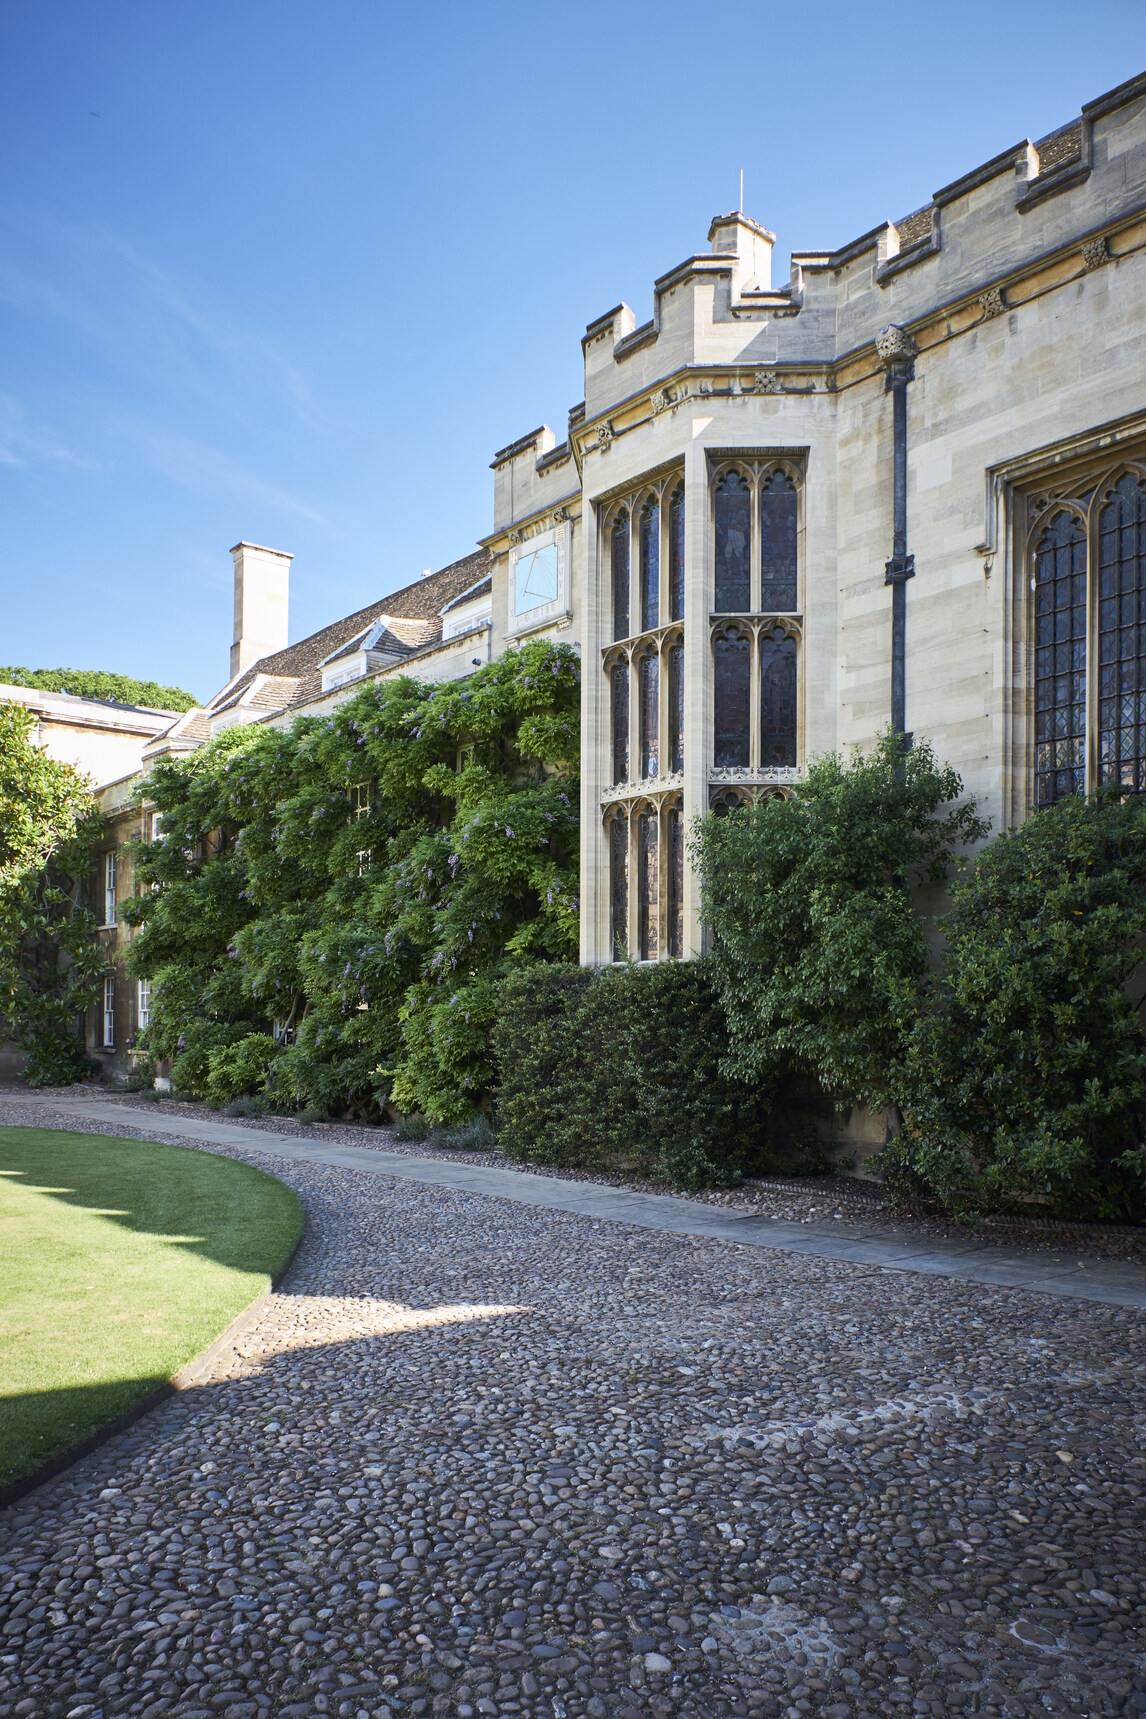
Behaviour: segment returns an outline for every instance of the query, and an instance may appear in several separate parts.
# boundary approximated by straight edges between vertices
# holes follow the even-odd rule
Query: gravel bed
[[[948,1239],[976,1238],[1015,1250],[1088,1259],[1105,1258],[1146,1261],[1146,1227],[1087,1224],[1004,1213],[960,1224],[938,1209],[914,1203],[905,1207],[889,1207],[877,1182],[855,1176],[831,1175],[812,1178],[749,1179],[734,1190],[701,1190],[676,1196],[728,1209],[792,1222],[861,1228]],[[450,1160],[612,1186],[632,1191],[674,1194],[672,1187],[623,1175],[564,1168],[510,1159],[504,1153],[448,1150],[424,1143],[400,1143],[389,1128],[342,1124],[303,1124],[289,1117],[234,1118],[249,1128],[415,1156]],[[159,1101],[80,1085],[52,1092],[91,1099],[97,1095],[136,1107],[150,1116],[181,1115],[216,1121],[231,1120],[201,1104],[182,1101]],[[0,1088],[0,1099],[19,1096],[20,1089]]]
[[[1136,1312],[646,1231],[480,1195],[283,1160],[252,1145],[227,1154],[269,1168],[301,1193],[309,1227],[283,1288],[211,1376],[0,1517],[0,1719],[168,1719],[529,1715],[544,1719],[723,1719],[728,1716],[1131,1713],[1146,1709],[1143,1651],[1146,1436],[1142,1324]],[[163,1138],[159,1114],[138,1129],[66,1119],[12,1099],[0,1102],[0,1120]]]

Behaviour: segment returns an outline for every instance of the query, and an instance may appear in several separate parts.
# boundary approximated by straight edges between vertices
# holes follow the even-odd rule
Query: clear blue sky
[[[1146,9],[1140,0],[909,6],[809,0],[795,6],[608,3],[399,5],[344,0],[9,0],[0,11],[0,662],[106,668],[181,684],[203,699],[225,679],[231,632],[231,544],[243,537],[292,552],[292,639],[469,551],[489,526],[492,452],[544,420],[561,435],[568,407],[582,397],[579,339],[587,322],[622,298],[645,320],[654,277],[705,244],[710,216],[734,206],[743,165],[746,210],[777,232],[779,279],[791,250],[836,245],[926,202],[933,190],[1026,136],[1037,137],[1077,115],[1080,104],[1146,68]]]

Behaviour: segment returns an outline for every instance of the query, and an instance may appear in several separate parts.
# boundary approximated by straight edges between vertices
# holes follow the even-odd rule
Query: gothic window
[[[627,660],[615,664],[611,670],[613,782],[619,784],[627,782],[629,773],[629,666]]]
[[[764,768],[791,767],[796,765],[796,727],[797,643],[778,626],[760,636],[761,763]]]
[[[762,478],[760,488],[761,569],[761,611],[792,612],[796,607],[797,538],[798,528],[796,487],[786,472],[777,467]]]
[[[639,659],[638,681],[639,689],[639,718],[641,765],[641,776],[645,779],[656,778],[659,774],[659,663],[656,654],[648,652]]]
[[[669,603],[671,620],[682,620],[684,615],[684,576],[685,554],[684,532],[685,520],[684,487],[682,483],[674,491],[670,502],[669,515]]]
[[[684,837],[683,814],[679,807],[674,806],[668,811],[666,821],[668,902],[667,927],[669,957],[677,959],[683,958],[684,931],[683,908],[684,868]]]
[[[613,816],[608,826],[610,873],[610,916],[613,959],[617,961],[626,960],[628,952],[628,889],[629,881],[628,826],[624,815]]]
[[[1098,781],[1118,783],[1136,792],[1146,790],[1146,485],[1139,476],[1129,473],[1118,482],[1099,509],[1097,545],[1098,559]]]
[[[725,817],[739,810],[749,802],[741,791],[734,789],[723,789],[710,792],[710,810],[715,817]]]
[[[682,644],[676,643],[670,646],[667,656],[668,678],[668,769],[671,774],[684,769],[684,652]]]
[[[637,846],[638,871],[639,959],[644,960],[656,960],[658,955],[659,909],[659,869],[658,814],[654,807],[644,811],[638,819]]]
[[[656,628],[660,623],[660,508],[657,500],[650,500],[643,508],[640,519],[640,575],[641,597],[641,626],[644,631]]]
[[[614,522],[612,531],[611,552],[613,603],[614,637],[620,639],[629,637],[630,585],[630,524],[627,510],[621,509]]]
[[[751,602],[750,550],[751,538],[751,492],[745,477],[734,467],[722,473],[717,483],[714,502],[715,542],[715,610],[723,613],[748,612]]]
[[[714,641],[714,722],[715,734],[714,761],[717,766],[746,766],[750,763],[749,742],[751,668],[749,636],[736,629],[719,634]]]
[[[1058,511],[1041,534],[1035,549],[1035,803],[1046,806],[1065,796],[1085,791],[1087,592],[1086,529],[1074,512]]]

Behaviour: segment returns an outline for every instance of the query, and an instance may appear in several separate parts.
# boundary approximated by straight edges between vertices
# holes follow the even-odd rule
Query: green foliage
[[[500,1145],[512,1156],[555,1165],[629,1170],[682,1187],[735,1182],[749,1169],[792,1167],[792,1143],[772,1114],[780,1081],[743,1084],[721,1072],[728,1029],[707,962],[670,962],[648,967],[590,969],[541,965],[510,974],[505,980],[492,1043],[500,1071],[496,1100]]]
[[[164,711],[181,712],[197,707],[199,701],[181,689],[110,672],[67,668],[29,670],[24,667],[0,667],[0,683],[44,691],[57,692],[124,705],[149,707]]]
[[[427,686],[405,678],[372,683],[327,718],[300,718],[290,730],[233,729],[188,759],[160,765],[142,789],[161,813],[162,836],[136,851],[142,893],[123,913],[139,929],[130,954],[131,971],[152,981],[151,1021],[140,1047],[153,1059],[171,1060],[174,1085],[221,1103],[242,1093],[321,1109],[375,1115],[391,1094],[398,1107],[438,1122],[462,1123],[486,1103],[492,1072],[488,1042],[500,975],[520,964],[574,959],[577,946],[577,784],[579,693],[577,658],[568,648],[533,642],[459,682]],[[372,785],[367,816],[356,792],[360,784]],[[270,1032],[277,1021],[291,1041],[280,1048]]]
[[[953,910],[941,921],[947,938],[941,969],[908,1033],[893,1083],[906,1128],[882,1154],[883,1172],[893,1190],[934,1192],[951,1206],[990,1206],[1018,1195],[1033,1196],[1070,1215],[1141,1216],[1146,1205],[1146,1051],[1137,1010],[1144,989],[1141,964],[1146,933],[1146,798],[1132,797],[1122,803],[1069,798],[988,845],[953,890]]]
[[[67,764],[53,759],[31,742],[35,721],[23,706],[0,703],[0,1027],[26,1055],[26,1076],[32,1084],[64,1084],[92,1073],[81,1038],[72,1031],[76,1017],[96,999],[102,963],[94,916],[79,903],[90,848],[101,828],[88,781]]]
[[[963,785],[953,769],[939,767],[926,743],[903,755],[898,737],[887,734],[872,752],[845,764],[834,754],[813,761],[790,799],[774,798],[728,817],[698,820],[693,841],[708,920],[715,934],[714,972],[729,1026],[726,1071],[746,1081],[765,1080],[779,1063],[807,1074],[838,1105],[886,1103],[887,1072],[898,1051],[902,1020],[925,977],[927,941],[911,900],[911,883],[923,878],[941,882],[958,849],[982,837],[987,829],[970,802],[959,804]]]

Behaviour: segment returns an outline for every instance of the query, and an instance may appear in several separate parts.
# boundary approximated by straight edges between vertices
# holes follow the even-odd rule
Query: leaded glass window
[[[611,712],[612,732],[613,783],[620,784],[627,782],[629,773],[629,739],[630,705],[629,684],[630,672],[627,660],[614,665],[610,673],[612,708]]]
[[[751,546],[751,493],[747,481],[739,471],[733,468],[722,473],[717,483],[714,502],[715,544],[715,610],[724,613],[748,612],[751,602],[750,550]]]
[[[614,521],[611,544],[611,562],[613,597],[614,638],[620,639],[629,637],[630,590],[630,525],[628,512],[622,508]]]
[[[639,659],[638,679],[639,689],[639,717],[641,768],[641,778],[650,779],[659,776],[659,663],[656,655],[650,651]]]
[[[1052,518],[1038,540],[1035,553],[1035,796],[1037,805],[1048,805],[1064,796],[1085,791],[1087,604],[1086,530],[1075,513],[1063,510]]]
[[[684,487],[682,483],[675,489],[670,502],[669,519],[669,603],[671,620],[682,620],[684,615],[685,516]]]
[[[715,730],[714,761],[718,767],[748,766],[749,760],[750,687],[751,683],[750,642],[747,635],[738,631],[719,634],[714,641],[714,726]]]
[[[1146,487],[1140,477],[1129,473],[1118,482],[1098,511],[1098,781],[1116,783],[1134,791],[1146,791]]]
[[[798,523],[796,486],[786,472],[777,467],[762,478],[760,488],[761,577],[761,611],[793,612],[797,603],[796,584]]]
[[[684,933],[683,901],[684,881],[684,836],[683,815],[680,807],[671,807],[667,814],[666,823],[668,902],[667,925],[669,957],[679,959],[683,957]]]
[[[646,631],[660,625],[660,508],[658,502],[650,500],[642,511],[640,521],[640,575],[641,597],[641,628]]]
[[[670,772],[683,771],[684,764],[684,651],[681,643],[671,645],[667,654],[668,682],[668,743],[669,755],[668,768]]]
[[[796,738],[797,643],[781,627],[762,635],[760,641],[761,763],[764,768],[791,767],[796,765]]]
[[[639,816],[637,848],[638,868],[639,957],[642,960],[657,960],[659,940],[659,866],[658,815],[656,810],[650,808]]]
[[[628,891],[629,877],[628,826],[624,815],[618,815],[611,820],[608,827],[610,868],[610,907],[611,939],[614,961],[626,960],[628,953]]]

